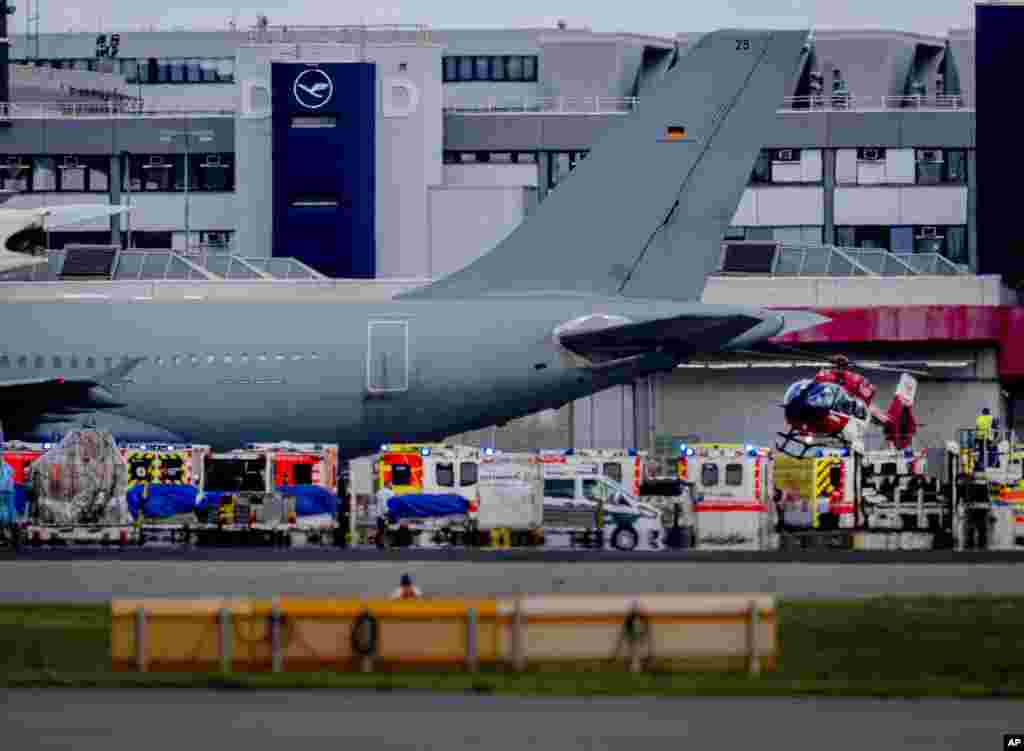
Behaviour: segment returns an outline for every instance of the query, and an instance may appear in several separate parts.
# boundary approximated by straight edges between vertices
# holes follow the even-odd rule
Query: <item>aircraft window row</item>
[[[106,66],[113,66],[112,73],[124,76],[127,83],[160,84],[233,83],[235,79],[235,58],[117,58],[109,59],[87,58],[66,58],[31,60],[11,60],[12,64],[28,65],[58,69],[103,72],[111,72]]]
[[[264,353],[251,354],[243,353],[236,356],[231,354],[222,355],[177,354],[169,356],[155,356],[151,362],[157,366],[180,366],[188,364],[196,367],[202,362],[213,364],[219,361],[225,364],[248,364],[251,360],[256,362],[319,361],[323,356],[319,353]],[[52,369],[77,369],[96,370],[101,367],[107,371],[114,367],[115,358],[111,357],[106,358],[54,355],[48,360]],[[42,369],[47,367],[47,358],[42,355],[13,355],[5,354],[0,356],[0,369],[18,368],[25,369],[29,368]],[[121,361],[129,361],[129,357],[122,357]]]

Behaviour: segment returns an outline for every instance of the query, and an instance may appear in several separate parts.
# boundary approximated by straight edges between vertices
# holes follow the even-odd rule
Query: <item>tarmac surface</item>
[[[324,747],[360,749],[487,749],[491,751],[522,751],[526,749],[644,750],[785,748],[789,751],[853,751],[915,748],[980,750],[1002,748],[1002,734],[1024,729],[1020,702],[1001,700],[914,700],[739,698],[564,698],[396,693],[147,691],[9,690],[0,729],[6,748],[73,748],[77,751],[96,751],[180,749],[186,744],[214,748],[279,749],[289,741],[313,742]]]
[[[844,598],[880,595],[945,594],[1024,594],[1024,569],[1004,557],[958,559],[949,555],[929,561],[928,554],[909,553],[900,558],[865,558],[861,564],[836,553],[783,562],[761,557],[693,557],[585,555],[565,559],[554,556],[504,557],[478,553],[459,556],[416,554],[410,551],[363,555],[358,551],[333,551],[334,555],[300,555],[302,551],[197,551],[186,557],[170,554],[154,558],[144,550],[116,552],[37,551],[0,561],[0,602],[105,602],[113,598],[158,597],[263,597],[286,596],[377,597],[389,595],[404,572],[411,575],[427,596],[482,597],[522,594],[628,594],[670,592],[725,593],[763,592],[790,598]]]

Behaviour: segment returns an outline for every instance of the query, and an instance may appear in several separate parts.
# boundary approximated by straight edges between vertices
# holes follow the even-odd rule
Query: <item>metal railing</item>
[[[248,44],[302,43],[377,44],[431,44],[430,28],[426,25],[414,24],[376,24],[374,25],[272,25],[251,27],[248,32]]]
[[[973,107],[967,107],[961,95],[907,96],[855,96],[847,94],[823,94],[785,97],[779,111],[883,111],[907,109],[936,110],[973,110]]]
[[[0,103],[0,120],[26,120],[65,118],[78,119],[103,119],[127,117],[174,118],[213,117],[233,117],[237,110],[233,107],[216,108],[174,107],[163,105],[157,107],[149,106],[137,100],[128,101],[82,102],[63,101],[59,102],[22,102]]]
[[[445,113],[462,114],[626,114],[633,112],[638,106],[638,97],[595,97],[522,97],[506,98],[492,97],[482,101],[467,102],[449,101],[444,104]]]
[[[126,249],[118,252],[113,271],[113,281],[318,281],[327,278],[295,258],[248,258],[233,254],[223,249],[198,247],[186,253],[167,249]],[[8,272],[0,273],[0,282],[61,282],[60,273],[65,255],[64,249],[50,250],[49,263]]]
[[[770,274],[777,276],[882,276],[961,275],[969,273],[965,268],[936,253],[896,254],[884,249],[853,248],[824,245],[799,246],[779,244]]]
[[[444,112],[456,114],[498,114],[549,113],[572,114],[627,114],[637,110],[639,97],[593,97],[492,97],[484,100],[468,101],[453,98],[444,103]],[[973,111],[973,107],[967,107],[961,95],[855,97],[850,95],[786,96],[778,110],[782,112],[824,111],[885,111],[902,110]]]

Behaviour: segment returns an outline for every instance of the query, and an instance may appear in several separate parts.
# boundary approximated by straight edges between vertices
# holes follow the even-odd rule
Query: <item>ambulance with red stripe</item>
[[[679,479],[693,483],[697,497],[694,506],[697,528],[697,547],[708,549],[730,549],[761,550],[771,546],[776,519],[773,497],[774,458],[771,449],[748,444],[718,443],[681,444],[679,464]]]

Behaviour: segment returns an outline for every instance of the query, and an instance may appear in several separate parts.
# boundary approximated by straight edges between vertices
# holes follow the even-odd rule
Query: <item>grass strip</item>
[[[0,605],[0,684],[9,687],[128,687],[274,689],[416,690],[543,695],[791,696],[938,697],[1024,697],[1024,597],[885,597],[855,601],[787,600],[778,603],[779,666],[776,671],[755,677],[742,674],[632,674],[617,672],[511,674],[502,672],[353,674],[328,672],[304,674],[118,674],[109,670],[109,614],[106,606],[28,605]]]

